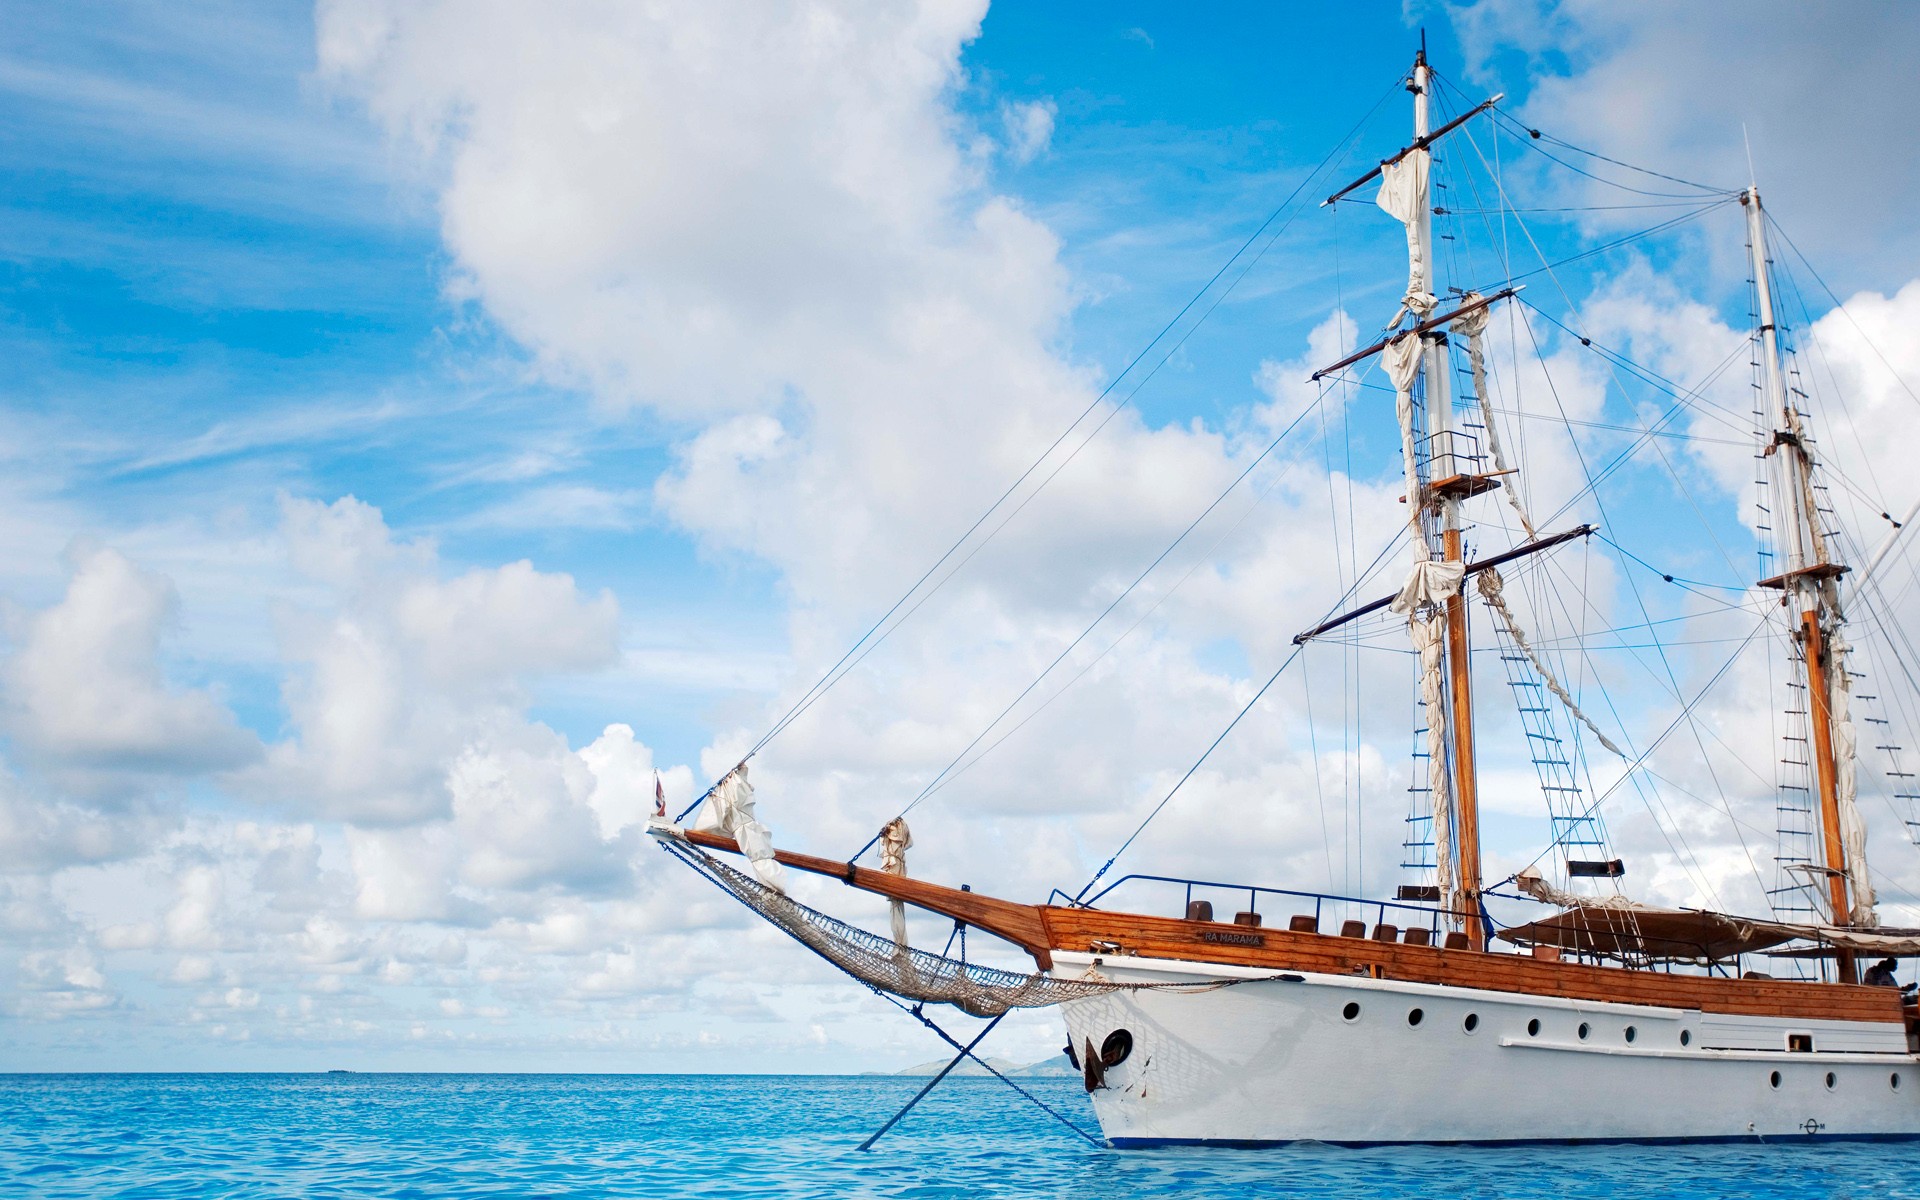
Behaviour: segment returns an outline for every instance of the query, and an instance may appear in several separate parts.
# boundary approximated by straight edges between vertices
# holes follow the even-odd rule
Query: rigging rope
[[[1529,641],[1504,598],[1504,581],[1496,568],[1479,572],[1476,582],[1479,592],[1499,618],[1508,635],[1532,665],[1546,686],[1561,702],[1568,712],[1591,731],[1603,747],[1623,759],[1630,757],[1617,746],[1581,708]]]
[[[1120,992],[1161,991],[1190,995],[1277,977],[1262,976],[1183,982],[1125,983],[1103,977],[1091,966],[1082,978],[1060,978],[1044,972],[1023,973],[980,965],[918,949],[839,920],[794,899],[682,840],[660,840],[661,847],[726,891],[746,907],[868,987],[920,1003],[949,1004],[979,1018],[997,1017],[1014,1008],[1039,1008]]]
[[[1239,723],[1246,716],[1284,672],[1299,656],[1304,647],[1304,643],[1296,645],[1284,661],[1193,764],[1132,832],[1114,853],[1074,897],[1077,902],[1096,884],[1189,780]]]
[[[1327,389],[1323,386],[1320,396],[1289,423],[1170,544],[1166,547],[1030,682],[902,809],[896,818],[903,817],[931,795],[950,777],[962,760],[1003,721],[1123,602],[1267,459],[1306,418],[1318,410]],[[856,861],[880,840],[877,835],[847,860]]]
[[[742,756],[742,763],[754,756],[803,714],[893,631],[881,629],[993,516],[1166,337],[1288,209],[1305,193],[1309,185],[1345,154],[1388,99],[1400,89],[1399,79],[1386,89],[1367,112],[1181,308],[1022,473],[900,597]],[[1303,210],[1296,210],[1275,232],[1264,247],[1151,371],[1100,424],[1100,428],[1113,418],[1192,335]],[[713,791],[712,786],[679,815],[682,821]],[[1058,468],[1021,503],[1021,508],[1050,483]],[[951,571],[921,598],[921,604],[952,577]],[[982,546],[1004,528],[1005,520],[981,541]],[[901,623],[918,610],[919,603],[901,619]]]

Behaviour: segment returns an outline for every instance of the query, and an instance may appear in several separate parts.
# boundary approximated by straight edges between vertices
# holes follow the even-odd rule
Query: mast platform
[[[1465,499],[1492,491],[1501,486],[1499,476],[1517,473],[1513,470],[1481,474],[1459,473],[1433,481],[1425,489],[1429,502]]]
[[[1821,563],[1782,573],[1759,581],[1757,586],[1784,591],[1796,581],[1803,579],[1823,581],[1840,577],[1850,570],[1848,566],[1831,563]]]

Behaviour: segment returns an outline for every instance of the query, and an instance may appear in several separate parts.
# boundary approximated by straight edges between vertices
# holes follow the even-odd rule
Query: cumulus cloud
[[[436,164],[444,234],[468,295],[556,372],[589,385],[610,405],[642,404],[691,424],[654,492],[658,509],[709,550],[772,565],[793,603],[789,637],[801,668],[833,662],[853,634],[1090,402],[1093,368],[1058,351],[1074,298],[1054,234],[984,176],[950,100],[980,10],[965,3],[882,10],[849,4],[741,12],[698,5],[646,14],[584,3],[532,20],[509,10],[484,29],[450,9],[350,2],[322,9],[322,73]],[[1228,643],[1260,674],[1334,598],[1344,569],[1322,531],[1345,516],[1319,462],[1286,445],[1094,639],[1073,643],[1082,628],[1294,418],[1324,399],[1298,382],[1356,336],[1343,317],[1323,324],[1297,361],[1262,372],[1271,401],[1228,427],[1154,426],[1127,410],[1042,468],[1048,489],[1020,496],[1021,513],[867,663],[755,765],[782,837],[853,848],[892,807],[907,802],[1055,656],[1073,647],[1059,668],[985,743],[999,746],[918,816],[939,831],[924,842],[956,870],[1056,879],[1088,853],[1058,818],[1090,814],[1101,837],[1142,812],[1247,697],[1210,651]],[[1254,804],[1269,771],[1309,772],[1316,758],[1285,731],[1306,699],[1289,686],[1236,735],[1240,745],[1191,786],[1199,808]],[[1394,536],[1398,478],[1336,481],[1364,525],[1344,532],[1367,545]],[[1047,102],[1007,102],[1001,124],[1011,158],[1040,153],[1055,117]],[[724,730],[702,758],[706,778],[727,769],[757,730]],[[720,95],[711,49],[722,44],[736,74]],[[1574,396],[1579,413],[1597,409],[1598,390]],[[811,680],[798,674],[777,699],[794,699]],[[1306,845],[1318,828],[1287,826]]]
[[[17,1015],[28,1018],[55,1019],[108,1010],[120,1003],[118,994],[110,985],[97,955],[87,949],[76,947],[63,951],[34,951],[23,957],[13,1009]]]
[[[884,321],[931,251],[957,268],[975,253],[994,254],[998,229],[945,228],[941,206],[973,169],[954,147],[943,97],[957,83],[959,46],[977,33],[984,2],[952,0],[906,7],[854,4],[756,6],[573,4],[536,13],[511,4],[415,6],[348,0],[319,7],[319,59],[323,75],[362,97],[375,116],[437,156],[444,169],[443,231],[477,299],[560,374],[592,381],[612,400],[642,399],[683,412],[766,401],[785,383],[784,361],[844,328]]]
[[[115,811],[104,812],[94,807],[38,795],[15,776],[0,776],[0,873],[41,874],[77,864],[104,861],[148,849],[162,824],[146,806],[115,805]]]
[[[1917,243],[1902,199],[1920,179],[1911,156],[1884,152],[1906,136],[1906,115],[1885,94],[1883,80],[1902,74],[1915,46],[1911,14],[1900,5],[1861,5],[1832,0],[1783,7],[1753,21],[1751,7],[1728,1],[1682,5],[1603,0],[1483,0],[1447,9],[1468,57],[1465,71],[1490,85],[1525,91],[1524,119],[1568,140],[1623,160],[1715,186],[1737,188],[1749,181],[1748,136],[1763,195],[1816,259],[1861,271],[1896,256],[1910,260]],[[1642,177],[1638,184],[1655,191],[1686,191]]]
[[[76,546],[69,556],[69,583],[61,602],[29,618],[19,647],[3,666],[6,729],[17,747],[34,759],[89,775],[190,775],[238,765],[258,755],[258,744],[219,700],[206,691],[171,687],[165,679],[159,657],[162,636],[178,619],[178,599],[171,583],[107,547]]]
[[[545,675],[606,665],[617,656],[618,609],[610,593],[583,597],[570,576],[539,572],[524,561],[441,579],[436,552],[426,543],[395,543],[377,509],[348,497],[332,504],[287,499],[282,526],[290,560],[316,582],[333,587],[334,606],[323,610],[287,610],[283,622],[287,659],[307,666],[284,688],[294,736],[271,748],[266,763],[246,777],[251,787],[290,803],[306,802],[316,814],[375,822],[410,822],[448,813],[447,770],[475,735],[517,725],[528,681]]]

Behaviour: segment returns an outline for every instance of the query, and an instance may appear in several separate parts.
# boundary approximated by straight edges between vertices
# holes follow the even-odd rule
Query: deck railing
[[[1288,916],[1312,916],[1317,932],[1338,933],[1342,922],[1356,920],[1370,926],[1370,933],[1390,925],[1398,935],[1416,927],[1428,930],[1431,944],[1438,945],[1465,914],[1430,902],[1365,898],[1322,892],[1152,874],[1130,874],[1117,879],[1089,898],[1078,900],[1055,888],[1047,902],[1065,907],[1096,908],[1110,893],[1133,883],[1180,888],[1180,916],[1188,913],[1193,900],[1221,901],[1214,920],[1231,924],[1236,916],[1232,907],[1245,900],[1243,912],[1262,915],[1262,899]],[[1697,970],[1709,975],[1737,978],[1747,975],[1751,961],[1772,968],[1775,959],[1763,954],[1734,955],[1707,961],[1706,947],[1639,934],[1647,953],[1634,955],[1603,953],[1591,948],[1566,947],[1562,951],[1565,961],[1669,972]],[[1482,908],[1479,914],[1491,935],[1502,927]],[[1494,898],[1520,902],[1530,898],[1489,891]],[[1773,977],[1770,971],[1753,973]]]
[[[1317,929],[1327,930],[1329,921],[1360,920],[1377,928],[1390,925],[1397,929],[1426,928],[1437,945],[1451,918],[1462,919],[1466,915],[1429,902],[1372,899],[1319,892],[1149,874],[1130,874],[1117,879],[1090,898],[1078,901],[1055,888],[1048,903],[1072,907],[1095,908],[1103,898],[1125,885],[1142,883],[1168,885],[1183,889],[1181,912],[1186,912],[1195,898],[1211,901],[1224,895],[1233,905],[1246,900],[1245,913],[1260,913],[1262,897],[1294,903],[1274,905],[1288,909],[1285,916],[1312,916]],[[1224,922],[1232,922],[1231,914],[1219,917]]]

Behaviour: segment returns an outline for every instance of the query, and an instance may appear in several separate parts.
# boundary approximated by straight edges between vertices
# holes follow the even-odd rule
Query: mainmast
[[[1831,921],[1838,926],[1874,924],[1873,892],[1864,856],[1864,828],[1855,805],[1854,733],[1847,709],[1850,689],[1837,580],[1849,569],[1833,559],[1819,515],[1812,483],[1813,462],[1801,415],[1791,398],[1782,369],[1770,278],[1764,213],[1757,188],[1750,188],[1740,197],[1747,214],[1751,264],[1757,293],[1763,396],[1771,435],[1765,449],[1773,531],[1787,568],[1759,585],[1780,590],[1798,616],[1793,636],[1804,662],[1808,698],[1809,750],[1818,790],[1825,877]],[[1843,951],[1838,959],[1840,979],[1850,982],[1855,978],[1853,956]]]

